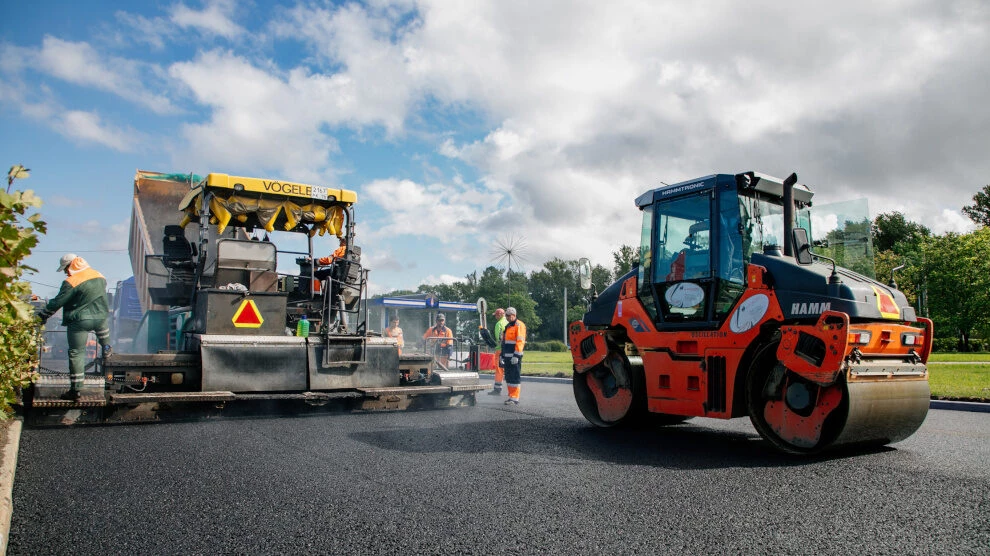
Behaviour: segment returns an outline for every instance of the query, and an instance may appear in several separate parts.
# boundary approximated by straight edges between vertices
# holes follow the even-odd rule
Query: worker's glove
[[[520,358],[514,355],[509,359],[509,361],[511,365],[515,365],[519,363],[520,362]]]
[[[35,317],[39,320],[41,324],[45,324],[52,314],[43,308],[35,308]]]

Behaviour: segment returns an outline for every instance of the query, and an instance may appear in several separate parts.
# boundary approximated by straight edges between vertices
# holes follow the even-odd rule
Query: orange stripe
[[[91,268],[89,268],[75,274],[66,278],[66,280],[72,287],[76,287],[82,283],[92,279],[100,278],[104,278],[100,273]]]

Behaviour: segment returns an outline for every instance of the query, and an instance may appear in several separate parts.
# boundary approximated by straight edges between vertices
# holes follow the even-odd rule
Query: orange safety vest
[[[526,343],[526,326],[522,321],[517,319],[513,322],[508,322],[503,334],[502,345],[502,355],[511,355],[515,353],[522,354]]]
[[[326,266],[331,264],[334,260],[345,257],[346,251],[346,245],[341,245],[336,249],[330,257],[324,257],[317,259],[317,264],[321,266]]]
[[[424,340],[431,338],[437,338],[441,337],[446,338],[453,338],[452,330],[445,325],[441,331],[439,325],[431,328],[426,331],[423,336]],[[439,344],[443,347],[451,346],[453,342],[452,340],[444,340]]]
[[[385,329],[384,334],[386,337],[395,338],[397,339],[397,345],[399,349],[399,353],[401,356],[401,351],[404,346],[404,342],[403,333],[401,327],[397,327],[393,328],[389,327]]]

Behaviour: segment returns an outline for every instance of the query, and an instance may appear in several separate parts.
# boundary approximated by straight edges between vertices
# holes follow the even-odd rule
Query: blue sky
[[[42,195],[49,233],[31,259],[37,283],[58,286],[57,259],[66,250],[82,254],[112,282],[131,275],[126,246],[134,170],[235,174],[339,186],[358,191],[358,237],[376,292],[456,279],[493,263],[495,238],[512,235],[524,239],[529,270],[550,257],[586,257],[610,267],[612,250],[638,241],[639,216],[632,199],[649,188],[711,173],[755,170],[783,177],[795,170],[824,202],[865,195],[873,213],[898,210],[938,231],[970,229],[959,209],[990,180],[990,63],[990,7],[981,0],[802,3],[707,1],[702,2],[503,0],[465,2],[378,0],[365,2],[162,1],[158,2],[6,2],[0,5],[0,149],[8,165],[23,163],[33,174],[20,185]]]

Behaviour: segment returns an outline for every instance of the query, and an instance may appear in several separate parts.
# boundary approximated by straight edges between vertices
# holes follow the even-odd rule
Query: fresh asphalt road
[[[521,406],[508,408],[492,396],[479,395],[478,407],[438,411],[230,419],[180,423],[64,429],[26,429],[23,433],[13,495],[14,509],[9,554],[182,553],[386,553],[727,554],[731,553],[856,554],[990,554],[990,414],[933,410],[917,434],[890,447],[804,459],[775,454],[744,418],[727,421],[696,419],[683,425],[654,431],[597,430],[588,425],[574,405],[569,384],[526,383]]]

